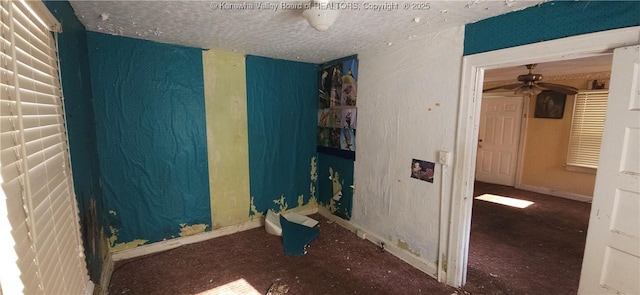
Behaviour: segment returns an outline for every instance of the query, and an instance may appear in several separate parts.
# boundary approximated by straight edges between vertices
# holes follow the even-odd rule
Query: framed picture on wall
[[[564,109],[566,98],[565,94],[550,90],[545,90],[537,95],[536,102],[534,117],[537,118],[541,118],[562,119],[563,117]]]
[[[323,64],[319,67],[318,78],[318,124],[317,151],[322,153],[347,159],[355,160],[355,147],[357,123],[358,69],[358,63],[357,56],[350,56]]]
[[[590,80],[587,85],[587,89],[589,90],[593,90],[608,89],[609,87],[609,79],[601,79],[599,80]]]

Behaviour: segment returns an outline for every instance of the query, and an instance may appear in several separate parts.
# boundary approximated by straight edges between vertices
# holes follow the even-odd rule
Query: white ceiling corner
[[[99,1],[70,0],[71,5],[87,30],[160,42],[201,48],[240,52],[253,55],[315,63],[320,63],[355,54],[371,48],[393,46],[399,43],[427,37],[440,31],[535,5],[544,1],[519,1],[513,0],[491,1],[474,0],[468,1],[368,1],[339,1],[341,13],[333,26],[324,32],[315,31],[302,16],[302,9],[292,9],[293,4],[304,4],[310,2],[274,1]]]

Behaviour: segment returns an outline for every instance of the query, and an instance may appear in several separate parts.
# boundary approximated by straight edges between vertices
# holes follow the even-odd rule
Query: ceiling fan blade
[[[562,93],[566,95],[573,95],[577,93],[578,89],[574,87],[564,85],[549,83],[543,83],[537,83],[537,85],[541,87],[546,89],[551,90]]]
[[[495,90],[500,89],[512,90],[517,88],[523,85],[522,83],[518,83],[516,84],[512,84],[495,87],[484,89],[483,88],[483,92],[487,92]]]

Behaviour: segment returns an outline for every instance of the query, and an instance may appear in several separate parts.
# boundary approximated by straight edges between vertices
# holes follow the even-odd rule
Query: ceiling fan
[[[540,74],[531,73],[537,64],[529,64],[525,66],[529,70],[528,74],[520,75],[516,79],[522,83],[511,84],[485,89],[483,89],[483,92],[487,92],[499,89],[515,90],[516,94],[530,95],[539,93],[544,90],[551,90],[562,93],[566,95],[573,95],[577,93],[578,89],[573,87],[564,85],[549,83],[540,82],[544,77]]]

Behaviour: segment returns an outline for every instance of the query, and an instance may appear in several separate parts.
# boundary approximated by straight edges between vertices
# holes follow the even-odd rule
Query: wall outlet
[[[451,152],[443,151],[439,151],[438,154],[438,163],[442,165],[446,165],[446,166],[450,165],[451,159]]]

